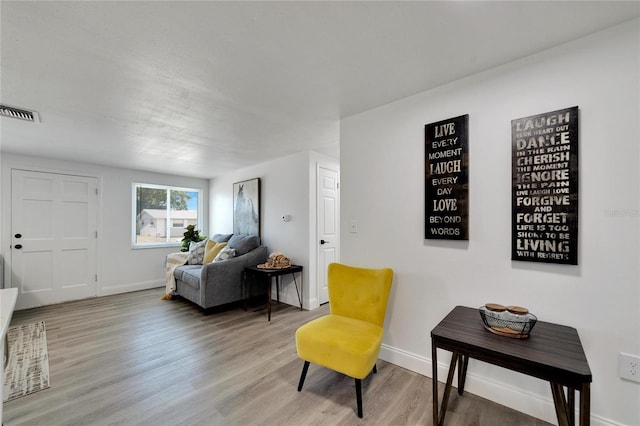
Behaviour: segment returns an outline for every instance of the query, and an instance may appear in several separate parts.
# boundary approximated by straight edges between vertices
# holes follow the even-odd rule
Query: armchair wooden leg
[[[298,391],[301,391],[303,386],[304,381],[306,377],[306,376],[310,363],[309,361],[305,361],[304,364],[300,379],[298,387]]]
[[[356,391],[357,405],[358,417],[361,418],[363,417],[362,399],[361,380],[359,379],[355,379]]]
[[[376,364],[374,364],[373,369],[374,370],[372,370],[374,374],[377,374],[377,368]]]

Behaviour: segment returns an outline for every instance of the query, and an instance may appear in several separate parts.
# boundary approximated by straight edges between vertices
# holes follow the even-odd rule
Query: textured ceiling
[[[122,2],[1,2],[0,103],[39,111],[42,123],[34,124],[6,118],[0,119],[1,149],[5,151],[114,166],[208,178],[263,161],[310,149],[337,155],[340,119],[551,47],[639,16],[639,2],[327,2]]]

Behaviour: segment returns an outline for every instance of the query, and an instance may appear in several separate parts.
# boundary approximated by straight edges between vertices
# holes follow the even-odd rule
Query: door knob
[[[19,239],[20,238],[23,236],[19,233],[17,233],[16,235],[15,233],[15,238]]]
[[[330,242],[323,239],[320,240],[320,244],[322,244],[322,245],[327,243],[331,243]]]
[[[14,247],[17,249],[21,249],[22,247],[22,245],[20,244],[16,244]]]

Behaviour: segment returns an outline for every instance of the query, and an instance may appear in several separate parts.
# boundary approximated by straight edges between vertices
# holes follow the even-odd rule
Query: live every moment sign
[[[518,119],[512,121],[512,260],[568,264],[578,265],[578,106],[565,109]]]
[[[425,239],[468,240],[468,114],[434,123],[425,125]]]

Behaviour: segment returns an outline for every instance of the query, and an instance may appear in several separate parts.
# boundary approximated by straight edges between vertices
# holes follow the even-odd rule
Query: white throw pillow
[[[190,265],[199,265],[203,263],[203,262],[207,240],[204,240],[200,242],[191,242],[190,244],[187,263]]]
[[[213,262],[217,262],[227,260],[232,258],[235,257],[235,249],[233,249],[228,247],[224,247],[220,252],[215,258]]]

